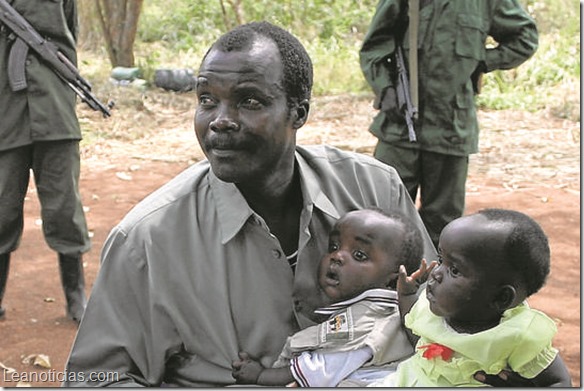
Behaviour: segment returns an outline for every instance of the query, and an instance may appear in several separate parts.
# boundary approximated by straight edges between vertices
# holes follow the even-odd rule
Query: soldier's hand
[[[385,91],[381,99],[380,104],[380,110],[386,114],[390,120],[394,122],[403,123],[404,119],[399,110],[396,92],[395,88],[389,86]]]

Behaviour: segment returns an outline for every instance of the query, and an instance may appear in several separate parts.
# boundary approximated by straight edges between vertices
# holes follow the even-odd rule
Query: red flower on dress
[[[454,351],[446,346],[436,343],[431,343],[431,344],[419,346],[417,349],[427,349],[423,352],[422,356],[427,359],[432,359],[436,357],[440,357],[447,362],[451,357]]]

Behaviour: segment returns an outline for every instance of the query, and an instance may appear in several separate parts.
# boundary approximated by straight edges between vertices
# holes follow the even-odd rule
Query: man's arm
[[[539,375],[532,379],[523,378],[517,373],[505,370],[496,375],[488,375],[482,371],[478,372],[473,376],[476,380],[494,387],[573,387],[569,373],[565,364],[558,354],[552,363],[543,371]]]
[[[77,8],[77,4],[76,0],[65,0],[63,4],[64,13],[66,18],[66,22],[75,42],[77,42],[79,34],[78,12]]]
[[[362,46],[359,53],[361,68],[365,78],[373,90],[376,96],[376,108],[379,108],[380,101],[388,87],[393,85],[392,78],[389,71],[388,59],[394,52],[397,45],[396,35],[398,30],[397,28],[400,11],[400,1],[390,0],[380,0],[378,4]]]
[[[148,268],[136,258],[135,251],[125,241],[125,234],[115,229],[104,245],[100,272],[94,284],[87,308],[81,323],[66,366],[67,377],[62,385],[72,387],[105,386],[158,386],[162,382],[168,345],[160,342],[171,338],[163,334],[168,332],[164,325],[165,318],[153,313],[151,300],[153,296],[148,274]],[[172,325],[168,325],[168,330],[173,330]]]
[[[488,72],[498,69],[511,69],[518,66],[530,58],[536,52],[538,45],[538,31],[534,20],[521,6],[517,0],[503,0],[498,2],[498,6],[494,11],[490,29],[488,33],[499,44],[494,48],[490,48],[486,50],[485,63],[485,70]]]

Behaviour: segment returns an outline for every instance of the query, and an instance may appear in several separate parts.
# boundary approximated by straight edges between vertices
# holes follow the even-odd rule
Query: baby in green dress
[[[500,209],[486,209],[475,214],[458,218],[445,227],[440,236],[438,264],[432,266],[425,291],[405,317],[405,324],[418,338],[415,355],[400,364],[396,372],[370,386],[421,387],[486,386],[475,379],[498,375],[502,371],[510,376],[516,376],[536,386],[571,386],[570,376],[557,350],[550,345],[557,329],[555,323],[543,313],[530,308],[525,299],[539,290],[544,284],[550,269],[550,249],[546,235],[534,220],[520,212]],[[414,282],[402,269],[398,289],[399,294],[411,293]]]

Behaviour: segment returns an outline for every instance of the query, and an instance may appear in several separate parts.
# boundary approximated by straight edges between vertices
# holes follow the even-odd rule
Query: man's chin
[[[247,177],[248,178],[252,176],[249,173],[241,169],[241,165],[235,164],[216,163],[211,162],[211,167],[214,174],[217,178],[224,182],[237,184],[238,183],[245,182]]]

